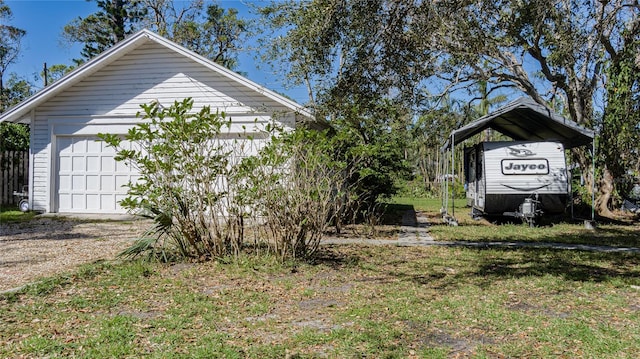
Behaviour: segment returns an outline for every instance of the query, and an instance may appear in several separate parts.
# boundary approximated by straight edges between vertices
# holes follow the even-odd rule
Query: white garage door
[[[131,181],[136,181],[138,177],[136,171],[123,163],[114,160],[115,150],[93,136],[58,136],[56,144],[57,152],[57,196],[58,212],[111,213],[122,213],[126,212],[117,203],[126,197],[127,188],[123,187]]]

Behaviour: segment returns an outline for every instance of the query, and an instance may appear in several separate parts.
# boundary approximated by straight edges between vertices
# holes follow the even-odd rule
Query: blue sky
[[[38,88],[42,86],[41,82],[36,83],[34,79],[41,71],[45,62],[49,65],[58,64],[72,64],[72,59],[80,57],[81,45],[71,45],[64,43],[61,34],[64,26],[77,17],[84,17],[97,11],[96,3],[83,0],[5,0],[5,4],[11,8],[13,15],[10,24],[28,31],[23,39],[21,55],[17,62],[8,69],[8,73],[15,73],[32,81]],[[283,74],[272,74],[268,65],[260,65],[260,61],[255,59],[255,53],[242,53],[239,57],[239,66],[238,71],[245,73],[248,78],[270,89],[287,95],[303,105],[307,100],[306,91],[302,88],[287,89],[282,82]],[[217,2],[225,8],[234,7],[242,14],[248,14],[247,2],[253,2],[253,0],[242,0],[235,1],[228,0]]]

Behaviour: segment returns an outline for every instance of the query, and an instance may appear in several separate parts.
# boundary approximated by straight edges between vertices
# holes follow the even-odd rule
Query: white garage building
[[[300,105],[194,53],[148,30],[141,30],[31,97],[0,115],[0,122],[6,121],[30,124],[30,150],[29,191],[30,208],[43,212],[78,213],[102,213],[109,214],[125,212],[117,203],[127,194],[124,186],[138,175],[125,165],[114,160],[115,151],[95,139],[98,133],[123,134],[139,120],[136,116],[141,104],[157,101],[168,106],[175,101],[190,97],[194,99],[194,111],[207,105],[224,112],[231,118],[232,126],[230,131],[240,133],[243,126],[250,132],[258,132],[261,126],[275,118],[284,126],[291,127],[304,121],[313,123],[312,115]]]

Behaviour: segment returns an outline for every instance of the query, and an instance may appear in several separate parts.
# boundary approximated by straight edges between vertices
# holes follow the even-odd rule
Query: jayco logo
[[[507,147],[508,154],[511,156],[520,157],[528,157],[533,156],[536,154],[534,152],[528,149],[524,148]]]
[[[508,175],[527,174],[525,175],[536,174],[549,174],[548,161],[545,159],[529,159],[525,160],[517,159],[507,159],[501,161],[502,171],[503,174]]]

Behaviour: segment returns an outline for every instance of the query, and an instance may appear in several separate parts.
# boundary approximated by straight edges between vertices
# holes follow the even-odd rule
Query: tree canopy
[[[206,6],[202,0],[194,0],[178,3],[167,0],[95,0],[100,11],[83,18],[79,17],[65,26],[63,34],[67,41],[83,43],[82,59],[75,61],[79,63],[91,59],[135,31],[145,27],[186,47],[197,53],[231,69],[237,67],[237,52],[239,44],[248,29],[248,22],[238,17],[238,12],[234,9],[225,9],[214,3]]]
[[[79,64],[94,57],[119,41],[123,40],[125,36],[134,32],[136,24],[146,15],[147,11],[139,0],[95,0],[99,9],[99,11],[84,18],[78,17],[70,23],[65,26],[63,30],[63,35],[69,42],[79,42],[85,44],[81,52],[82,59],[74,60]]]
[[[274,32],[269,35],[270,48],[266,55],[291,64],[290,81],[308,86],[310,102],[320,109],[330,112],[348,99],[353,103],[376,103],[380,98],[390,99],[406,110],[413,109],[410,119],[423,111],[423,106],[436,103],[444,96],[473,99],[480,83],[485,85],[485,95],[492,94],[518,96],[525,94],[541,104],[549,105],[583,126],[596,127],[601,138],[611,138],[610,133],[620,130],[620,125],[610,121],[597,121],[608,109],[614,99],[606,88],[619,70],[617,57],[627,58],[627,68],[638,72],[637,52],[624,50],[639,37],[640,6],[636,0],[585,1],[565,0],[534,0],[525,2],[513,0],[454,0],[401,2],[386,0],[358,1],[336,0],[315,0],[307,2],[275,2],[262,9],[263,16]],[[587,152],[578,151],[575,157],[587,174],[590,163]],[[604,170],[610,173],[620,156],[606,156]],[[628,125],[622,128],[634,129],[633,116],[618,117]],[[633,136],[624,136],[622,148],[633,146]],[[599,208],[604,212],[613,203],[603,193],[604,205]],[[635,85],[631,82],[618,82],[632,93]],[[620,171],[607,176],[620,176]]]
[[[0,113],[9,106],[9,99],[4,87],[4,76],[9,66],[17,61],[21,47],[21,40],[27,32],[24,30],[8,24],[8,23],[12,16],[11,10],[4,2],[4,0],[0,0],[0,30]]]

